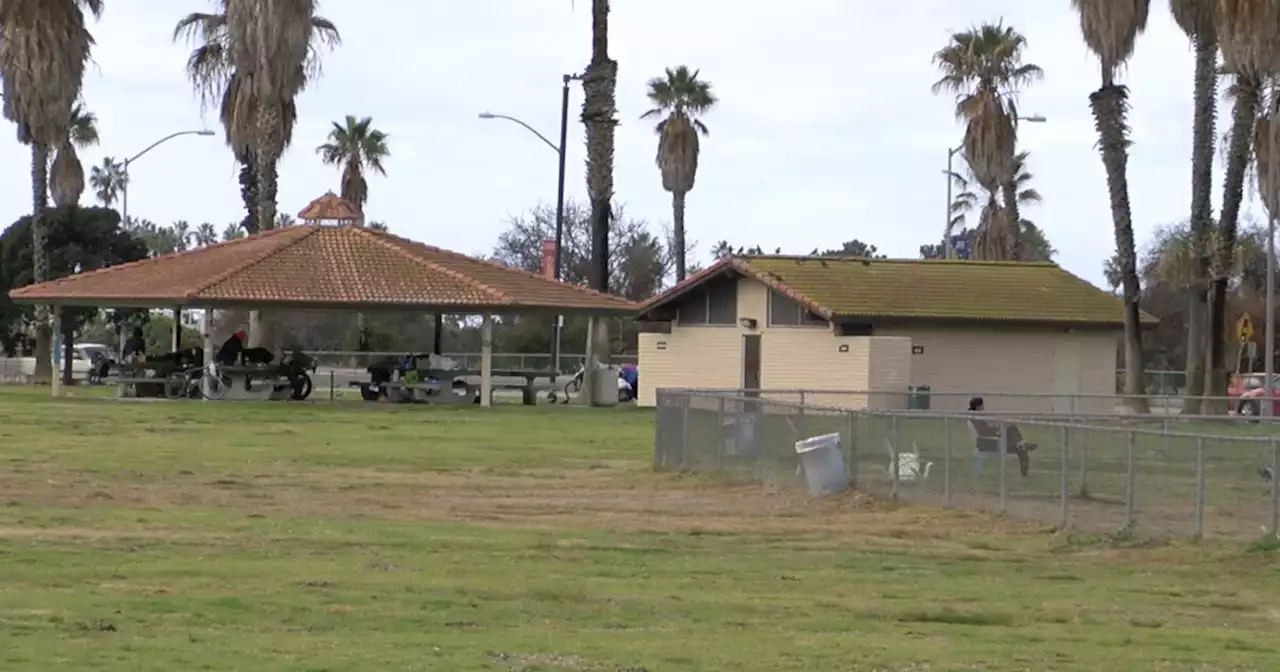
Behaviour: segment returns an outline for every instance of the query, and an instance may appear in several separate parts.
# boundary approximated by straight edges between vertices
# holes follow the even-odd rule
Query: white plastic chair
[[[970,441],[974,449],[974,455],[972,464],[971,477],[976,480],[979,476],[986,458],[999,455],[999,447],[994,451],[983,451],[979,449],[979,434],[971,418],[966,423],[970,438]],[[1005,459],[1012,458],[1017,458],[1017,453],[1007,451],[1003,454]],[[999,444],[999,437],[996,436],[997,444]]]
[[[894,469],[896,464],[898,482],[914,482],[927,480],[934,463],[921,459],[918,445],[912,441],[912,452],[896,452],[889,438],[885,437],[884,442],[889,455],[889,462],[885,472],[891,481],[894,477]]]

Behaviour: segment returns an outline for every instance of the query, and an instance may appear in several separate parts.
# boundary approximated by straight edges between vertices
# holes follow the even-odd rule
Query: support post
[[[492,393],[493,389],[492,378],[492,335],[493,327],[491,315],[484,315],[482,319],[481,340],[481,407],[488,407],[492,406]]]
[[[201,331],[203,350],[203,360],[204,365],[207,369],[213,361],[215,357],[215,349],[212,329],[213,317],[211,308],[205,307],[203,311],[201,319]],[[207,400],[210,395],[207,386],[207,378],[202,375],[200,383],[202,387],[202,398]]]
[[[182,322],[182,307],[175,307],[173,310],[173,324],[171,338],[171,352],[177,352],[181,346]]]
[[[432,354],[439,356],[442,355],[443,317],[441,313],[434,314],[433,337],[433,349]]]
[[[54,306],[51,311],[52,315],[51,354],[52,373],[51,380],[51,392],[53,397],[60,397],[62,393],[62,327],[61,320],[62,309]]]

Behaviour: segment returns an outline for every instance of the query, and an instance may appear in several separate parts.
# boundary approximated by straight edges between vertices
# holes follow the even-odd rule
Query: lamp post
[[[948,148],[948,153],[945,173],[946,183],[946,205],[944,225],[944,259],[952,259],[955,255],[955,251],[951,233],[952,209],[953,163],[954,156],[963,150],[963,144],[954,148]],[[1018,116],[1017,121],[1024,121],[1032,123],[1045,123],[1048,119],[1042,115]]]
[[[159,139],[136,154],[123,162],[122,207],[121,212],[122,224],[127,225],[128,221],[128,203],[129,167],[140,158],[156,147],[168,141],[181,136],[188,135],[213,136],[216,132],[206,129],[190,130],[176,132]]]
[[[564,218],[564,201],[566,170],[566,144],[570,95],[569,82],[580,81],[583,76],[574,74],[564,74],[562,78],[561,107],[559,143],[555,143],[527,123],[513,116],[483,112],[478,115],[480,119],[500,119],[516,123],[536,136],[556,152],[558,160],[558,169],[553,271],[555,280],[560,281],[562,277],[562,253]],[[553,345],[551,375],[551,383],[555,383],[559,371],[561,336],[563,325],[563,315],[557,315],[553,330]]]

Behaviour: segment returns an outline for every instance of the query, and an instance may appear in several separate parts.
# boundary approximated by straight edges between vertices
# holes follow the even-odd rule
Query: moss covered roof
[[[1051,263],[924,260],[872,260],[857,258],[770,256],[748,256],[727,258],[646,304],[646,312],[729,267],[756,278],[828,317],[860,317],[1068,323],[1121,326],[1123,301]],[[1157,322],[1151,315],[1143,313],[1143,322]]]

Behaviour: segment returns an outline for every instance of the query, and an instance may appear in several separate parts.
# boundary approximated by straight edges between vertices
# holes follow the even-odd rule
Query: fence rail
[[[657,467],[712,473],[731,479],[800,486],[804,476],[794,444],[801,439],[826,434],[837,434],[848,481],[856,488],[925,504],[983,509],[1049,522],[1060,528],[1090,533],[1207,537],[1252,537],[1276,531],[1280,520],[1280,440],[1246,433],[1194,433],[1141,423],[1112,426],[982,415],[1001,435],[1014,426],[1030,449],[1028,475],[1021,475],[1018,455],[976,451],[971,415],[918,411],[852,410],[715,392],[659,390],[653,461]]]

